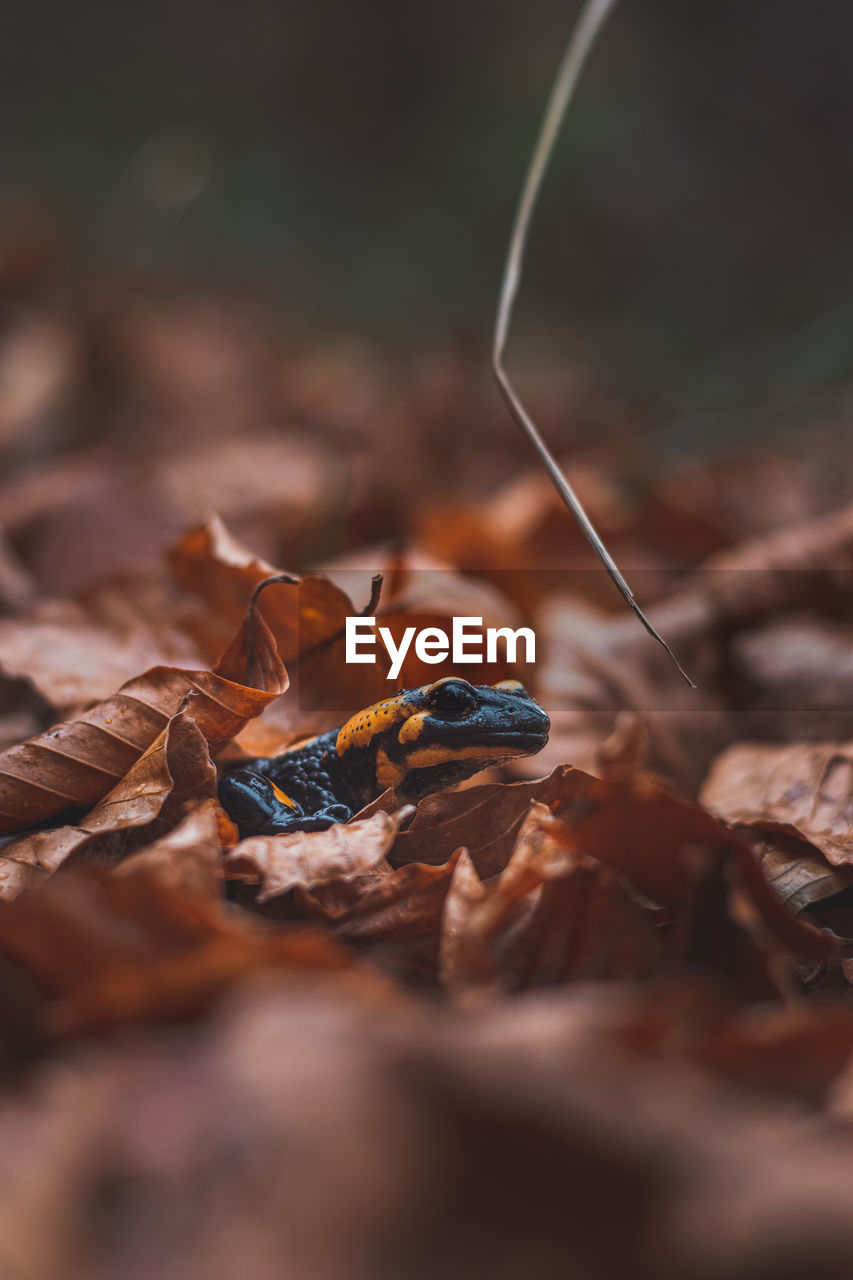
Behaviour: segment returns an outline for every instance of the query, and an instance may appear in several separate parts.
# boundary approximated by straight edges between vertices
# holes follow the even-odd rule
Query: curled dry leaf
[[[798,743],[782,745],[759,743],[736,743],[718,756],[701,790],[702,803],[728,821],[764,832],[777,832],[810,843],[835,867],[853,863],[853,743]]]
[[[307,928],[257,931],[247,916],[233,912],[218,900],[178,892],[159,875],[141,868],[120,877],[77,866],[38,890],[25,892],[13,903],[0,903],[0,956],[26,975],[42,997],[42,1030],[49,1036],[61,1036],[148,1020],[181,1019],[199,1015],[232,983],[263,968],[325,973],[352,970],[353,956],[324,936]],[[373,972],[362,971],[354,979],[366,989],[388,989]]]
[[[459,855],[444,905],[439,955],[440,973],[444,985],[450,991],[458,994],[481,986],[487,988],[494,983],[496,976],[495,965],[489,951],[485,928],[480,918],[490,894],[481,880],[467,851],[463,849]]]
[[[347,824],[336,824],[323,831],[304,831],[284,835],[251,837],[240,842],[226,855],[228,873],[262,879],[258,900],[263,902],[297,888],[310,889],[357,875],[383,861],[392,845],[400,824],[411,810],[405,808],[392,815],[380,811],[365,819]]]
[[[346,593],[324,576],[312,575],[273,583],[258,596],[255,611],[267,622],[283,661],[294,666],[298,683],[294,691],[305,707],[290,706],[281,730],[292,730],[304,721],[309,733],[318,728],[305,720],[304,711],[323,706],[343,715],[387,695],[389,688],[382,665],[351,667],[344,662],[346,618],[359,612]],[[230,619],[234,625],[245,616],[255,589],[280,571],[255,555],[232,536],[219,518],[214,518],[185,535],[171,552],[171,565],[179,583],[200,596],[215,612]],[[329,724],[322,722],[323,729],[340,722],[333,717]]]
[[[34,738],[0,753],[0,833],[19,830],[44,822],[67,808],[87,808],[99,801],[126,774],[187,701],[187,713],[196,724],[213,751],[227,743],[241,727],[287,688],[287,676],[268,628],[259,617],[244,623],[214,671],[189,671],[168,667],[156,667],[124,685],[114,696],[72,721],[59,724]],[[250,627],[254,661],[253,683],[243,683]]]
[[[275,566],[256,556],[233,536],[219,517],[213,517],[184,536],[170,552],[170,563],[177,579],[184,587],[198,595],[219,615],[236,625],[244,618],[253,592],[262,582],[280,572]],[[346,617],[357,612],[348,596],[327,578],[311,575],[289,582],[278,582],[259,597],[258,608],[273,633],[279,653],[285,663],[344,632]]]
[[[391,870],[384,862],[347,880],[334,880],[307,890],[297,889],[293,895],[293,906],[309,919],[328,921],[336,937],[357,948],[396,977],[434,988],[438,980],[441,918],[454,869],[463,850],[439,867],[413,863]]]
[[[103,850],[104,838],[142,827],[152,839],[162,829],[167,830],[188,803],[199,799],[211,801],[216,797],[216,774],[204,736],[187,711],[172,717],[163,731],[116,785],[80,823],[31,832],[5,845],[0,852],[0,897],[11,898],[53,872],[72,855],[92,850],[96,844]]]
[[[262,581],[278,572],[274,566],[257,556],[232,536],[220,516],[214,516],[188,532],[169,551],[169,561],[175,577],[182,586],[202,598],[215,613],[235,627],[243,619],[253,590]],[[267,615],[274,604],[281,608],[295,599],[295,593],[283,593],[263,600],[263,612]],[[297,615],[292,606],[286,615],[289,621]],[[291,623],[290,634],[296,634]]]
[[[770,893],[747,841],[724,826],[699,805],[677,796],[656,780],[640,774],[628,780],[603,780],[564,765],[539,782],[475,787],[460,792],[439,794],[422,801],[410,827],[398,836],[389,856],[393,864],[410,861],[445,862],[458,847],[466,847],[479,876],[484,879],[501,871],[508,862],[531,801],[539,801],[561,819],[565,844],[618,871],[646,897],[664,907],[679,908],[691,899],[696,887],[689,860],[696,849],[718,860],[728,875],[737,875],[739,885],[767,932],[791,952],[825,960],[833,948],[829,940],[790,914]]]
[[[349,594],[327,576],[309,575],[290,582],[274,582],[257,598],[257,608],[270,627],[284,663],[294,666],[303,712],[326,708],[334,717],[327,726],[399,689],[442,677],[457,670],[450,661],[428,668],[409,650],[396,681],[387,679],[389,662],[381,645],[374,664],[348,664],[345,660],[345,620],[359,612]],[[208,605],[234,622],[244,615],[253,591],[279,571],[253,554],[229,533],[222,521],[216,517],[188,533],[171,552],[171,565],[180,583],[203,598]],[[490,614],[494,623],[507,622],[505,601],[479,584],[468,584],[457,575],[392,566],[387,589],[375,611],[398,644],[406,628],[440,627],[449,630],[453,613]],[[477,678],[486,684],[515,674],[504,660],[484,665]],[[350,581],[355,594],[370,583],[369,577],[355,570],[338,569],[339,578]]]
[[[718,874],[735,886],[744,910],[750,913],[750,933],[758,932],[794,954],[825,961],[833,950],[832,941],[788,912],[770,892],[748,841],[729,829],[698,804],[676,795],[656,779],[639,774],[626,780],[601,780],[589,777],[583,794],[575,786],[566,798],[551,806],[554,813],[562,819],[572,845],[616,869],[651,900],[667,907],[682,908],[696,898],[697,878],[709,884]]]
[[[236,828],[215,800],[210,799],[193,808],[174,829],[121,862],[114,874],[127,875],[142,869],[155,875],[177,892],[213,897],[220,895],[224,877],[223,846],[236,842],[238,835]]]
[[[394,863],[422,862],[432,864],[446,863],[453,853],[461,847],[466,849],[479,876],[485,878],[499,873],[507,864],[531,802],[536,801],[551,807],[575,795],[582,801],[593,778],[568,766],[562,766],[543,779],[531,782],[482,785],[460,791],[439,793],[421,800],[414,820],[396,839],[389,859]]]
[[[766,838],[753,846],[764,876],[774,893],[791,911],[798,912],[842,892],[853,885],[853,865],[833,867],[819,851],[803,840],[772,832]]]
[[[392,870],[379,866],[348,879],[334,881],[305,890],[296,890],[295,903],[308,918],[324,920],[333,925],[337,935],[356,946],[380,945],[438,933],[443,909],[454,869],[461,855],[461,851],[445,864],[435,867],[413,862]]]
[[[613,871],[587,855],[567,849],[553,834],[560,825],[543,805],[533,801],[506,868],[496,880],[484,886],[466,854],[459,859],[445,906],[441,946],[442,981],[451,993],[468,995],[476,991],[517,989],[579,980],[646,977],[660,968],[661,954],[642,910],[631,898]]]

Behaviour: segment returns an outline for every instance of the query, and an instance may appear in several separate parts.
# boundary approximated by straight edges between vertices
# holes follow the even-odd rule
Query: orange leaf
[[[219,900],[179,893],[159,876],[141,868],[121,876],[100,873],[78,866],[38,890],[25,892],[14,903],[0,903],[0,956],[27,975],[42,998],[41,1021],[46,1035],[61,1036],[153,1019],[182,1019],[202,1013],[224,990],[246,975],[264,969],[291,970],[300,974],[351,974],[359,988],[387,992],[389,986],[369,970],[355,970],[353,957],[326,937],[307,928],[269,931],[252,928],[248,917],[231,913]]]
[[[285,835],[251,837],[240,842],[227,854],[227,865],[231,871],[260,877],[263,885],[257,899],[262,902],[297,888],[310,888],[352,877],[382,861],[393,843],[398,827],[408,811],[403,809],[393,816],[380,811],[367,818],[346,825],[336,824],[323,831],[303,831]]]
[[[99,801],[131,768],[186,703],[188,717],[195,722],[213,751],[220,748],[287,687],[287,675],[264,620],[256,618],[243,625],[215,671],[187,671],[170,667],[156,667],[124,685],[115,695],[75,720],[57,725],[34,738],[0,753],[0,833],[23,829],[44,822],[67,808],[87,808]],[[255,679],[249,684],[239,683],[240,665],[247,655],[249,625],[257,658]]]
[[[147,828],[154,836],[153,823],[167,827],[189,800],[201,798],[216,799],[216,771],[210,759],[207,744],[196,723],[184,712],[174,717],[127,773],[79,824],[33,831],[5,845],[0,856],[0,897],[10,898],[53,872],[73,854],[79,854],[104,837],[136,828]]]

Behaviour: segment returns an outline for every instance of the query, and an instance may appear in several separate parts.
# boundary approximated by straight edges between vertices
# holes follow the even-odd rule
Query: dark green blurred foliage
[[[389,0],[203,5],[197,0],[153,0],[148,5],[6,1],[0,15],[0,194],[8,201],[27,191],[56,206],[73,228],[77,270],[119,265],[259,284],[307,334],[342,330],[416,345],[435,333],[464,332],[487,340],[513,206],[549,85],[579,6],[550,0],[401,4]],[[838,416],[853,363],[848,324],[853,317],[853,164],[848,143],[853,94],[853,9],[843,0],[689,0],[625,0],[607,26],[573,107],[535,225],[516,338],[527,362],[551,368],[586,360],[677,448],[758,426]]]

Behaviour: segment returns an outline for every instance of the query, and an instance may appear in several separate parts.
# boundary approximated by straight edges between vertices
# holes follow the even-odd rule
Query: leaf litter
[[[190,298],[157,303],[116,293],[114,334],[89,327],[81,359],[119,372],[97,392],[103,420],[117,423],[114,447],[60,436],[42,462],[3,479],[0,714],[10,733],[0,759],[0,1074],[0,1157],[11,1177],[0,1211],[0,1271],[29,1278],[148,1273],[168,1254],[175,1275],[273,1275],[384,1276],[702,1276],[833,1275],[850,1252],[853,883],[850,879],[850,712],[836,695],[830,737],[804,701],[820,676],[808,653],[839,654],[850,625],[850,499],[827,512],[820,458],[709,463],[701,502],[687,502],[675,473],[638,482],[618,467],[626,443],[615,423],[582,461],[578,487],[612,548],[647,570],[644,605],[701,689],[693,694],[632,619],[617,615],[541,484],[508,443],[513,479],[498,486],[483,444],[496,418],[463,354],[426,353],[410,368],[408,392],[376,353],[324,352],[280,368],[262,332]],[[548,752],[423,799],[412,814],[388,791],[345,827],[242,841],[216,798],[216,763],[284,749],[389,691],[385,670],[343,665],[343,620],[369,606],[372,571],[385,577],[375,612],[390,626],[441,625],[462,612],[535,627],[541,654],[524,676],[553,718]],[[222,402],[248,417],[240,475],[204,370],[220,370]],[[293,433],[297,501],[264,474]],[[770,468],[776,500],[754,511],[742,479]],[[398,445],[403,417],[422,465],[418,486]],[[65,544],[69,590],[51,576],[49,547]],[[226,498],[224,516],[201,516],[203,486]],[[182,376],[165,355],[173,341],[197,363]],[[105,528],[116,528],[115,556],[98,559]],[[265,416],[273,405],[282,429],[272,450]],[[212,485],[217,459],[232,460],[236,474]],[[123,397],[133,370],[143,391],[131,407]],[[179,450],[161,424],[185,423]],[[159,544],[146,523],[168,510]],[[436,438],[456,466],[436,465]]]

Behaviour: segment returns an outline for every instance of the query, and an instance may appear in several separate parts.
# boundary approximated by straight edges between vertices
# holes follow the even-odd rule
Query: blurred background
[[[528,936],[532,995],[432,1014],[341,975],[276,977],[264,950],[220,949],[215,915],[194,938],[176,886],[139,898],[121,869],[75,891],[74,867],[12,905],[34,976],[0,956],[0,1078],[41,1054],[20,1093],[0,1093],[0,1164],[11,1192],[0,1198],[0,1275],[16,1280],[171,1277],[442,1277],[761,1280],[850,1274],[852,889],[849,798],[853,731],[853,501],[850,418],[853,407],[853,8],[848,0],[621,0],[586,68],[537,211],[507,359],[516,383],[641,602],[699,687],[692,691],[615,592],[499,400],[487,358],[512,215],[551,83],[580,7],[576,0],[368,2],[0,0],[0,751],[71,719],[154,667],[209,668],[244,621],[249,593],[271,568],[326,571],[352,594],[321,584],[314,634],[280,606],[280,645],[294,684],[236,739],[253,756],[338,724],[376,695],[340,661],[340,619],[367,603],[371,573],[385,571],[382,610],[430,625],[460,614],[537,629],[537,667],[523,675],[552,718],[547,750],[515,767],[540,774],[567,763],[617,781],[646,768],[733,822],[754,822],[763,870],[780,898],[842,944],[830,965],[804,964],[795,980],[733,861],[722,863],[698,812],[673,800],[631,844],[601,804],[602,833],[541,899],[505,909],[495,953],[520,964]],[[354,913],[336,937],[437,991],[439,948],[480,901],[466,879],[443,933],[445,880],[400,880],[402,915],[380,885],[347,873]],[[0,899],[79,848],[61,829],[14,837],[0,864]],[[182,763],[185,781],[137,832],[121,804],[90,828],[110,858],[160,835],[201,776]],[[314,892],[305,897],[245,926],[274,949]],[[648,903],[649,880],[621,881],[630,854],[638,872],[672,875],[672,913]],[[668,939],[658,986],[632,920]],[[107,1041],[57,1041],[103,1006]],[[504,818],[499,801],[466,817],[484,841]],[[197,1012],[235,982],[211,1023],[162,1024]],[[786,1005],[753,1004],[765,964]],[[603,989],[605,976],[636,975],[637,988]],[[471,839],[446,823],[447,856]],[[150,1029],[129,1031],[135,1000]]]
[[[300,338],[340,333],[407,350],[437,336],[487,344],[512,211],[548,89],[579,5],[546,0],[481,4],[437,0],[427,8],[380,1],[275,4],[266,0],[202,7],[194,0],[155,0],[142,7],[87,0],[75,5],[7,0],[0,16],[0,197],[7,221],[33,210],[62,238],[63,267],[69,274],[117,270],[250,289]],[[814,426],[846,413],[853,312],[853,167],[848,140],[853,97],[853,13],[844,0],[753,0],[748,6],[729,0],[636,0],[618,7],[583,79],[536,221],[513,349],[515,365],[530,378],[581,363],[603,378],[656,447],[680,453],[763,430],[788,430],[807,404]]]

